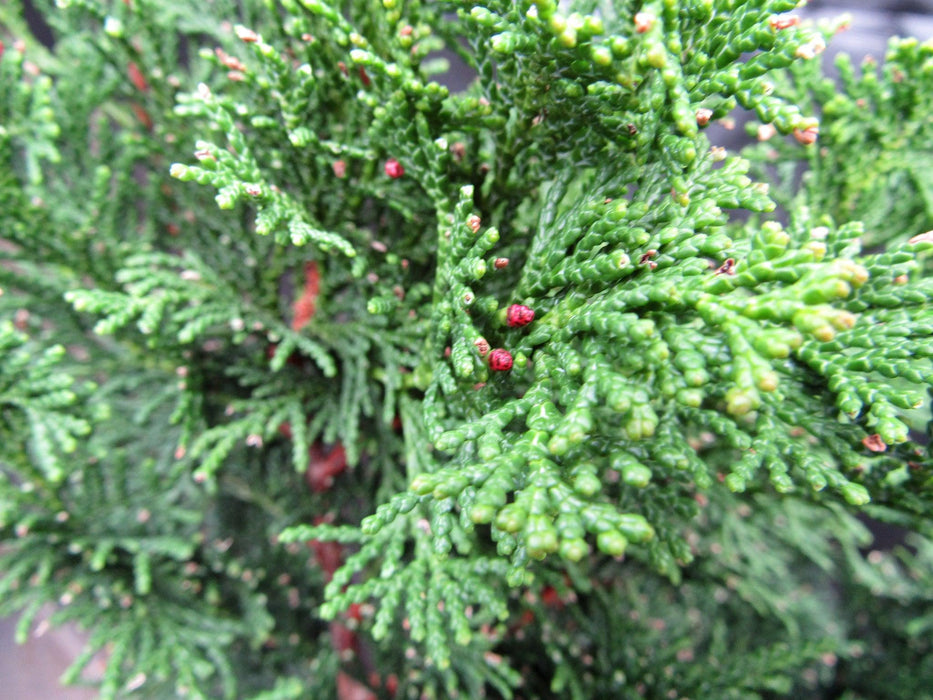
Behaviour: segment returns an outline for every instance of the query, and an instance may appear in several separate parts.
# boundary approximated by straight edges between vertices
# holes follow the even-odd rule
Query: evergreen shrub
[[[52,603],[51,621],[86,628],[88,645],[64,678],[79,683],[90,659],[104,654],[101,698],[847,698],[933,698],[933,462],[928,444],[933,356],[933,42],[893,38],[882,64],[839,57],[833,80],[824,72],[822,51],[844,24],[803,22],[789,0],[517,0],[343,0],[37,0],[0,6],[0,614],[20,613],[21,641]],[[904,541],[892,550],[873,548],[870,524],[895,526]],[[727,153],[721,128],[740,122],[754,145]],[[52,37],[41,44],[24,19],[35,4]],[[452,63],[471,73],[464,89],[444,87]]]

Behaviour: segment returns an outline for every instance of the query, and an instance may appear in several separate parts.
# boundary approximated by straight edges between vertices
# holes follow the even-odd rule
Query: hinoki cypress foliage
[[[0,7],[0,613],[21,612],[21,640],[51,602],[53,624],[73,620],[88,631],[88,647],[65,676],[75,682],[98,651],[107,661],[100,697],[296,698],[443,697],[584,698],[929,697],[933,683],[933,463],[928,445],[933,347],[933,158],[933,44],[898,38],[881,65],[838,60],[838,79],[824,77],[821,53],[843,25],[802,22],[789,1],[529,2],[254,0],[61,0],[37,3],[53,35],[49,46],[34,39],[18,2]],[[736,154],[718,145],[719,126],[745,116],[754,145]],[[906,542],[891,552],[872,549],[871,522],[896,525]],[[472,76],[463,91],[443,86],[451,60]]]

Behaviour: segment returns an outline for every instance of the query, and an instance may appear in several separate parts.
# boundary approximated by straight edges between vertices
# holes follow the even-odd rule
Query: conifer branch
[[[845,22],[808,23],[790,0],[646,2],[465,2],[278,0],[215,3],[72,1],[40,4],[56,36],[53,48],[7,40],[26,25],[0,9],[0,482],[0,612],[23,611],[18,636],[25,639],[46,605],[89,630],[88,646],[66,676],[76,681],[97,652],[108,657],[101,695],[281,698],[371,696],[758,697],[826,692],[872,693],[879,669],[902,662],[927,679],[932,484],[929,433],[933,182],[921,155],[929,150],[931,44],[893,39],[883,66],[838,60],[839,86],[826,78],[819,56]],[[911,530],[913,551],[863,556],[869,540],[860,513]],[[711,127],[747,111],[758,144],[727,154]],[[475,72],[460,92],[442,84],[444,48]],[[910,672],[897,673],[897,692],[920,696]],[[893,621],[865,623],[881,609]]]

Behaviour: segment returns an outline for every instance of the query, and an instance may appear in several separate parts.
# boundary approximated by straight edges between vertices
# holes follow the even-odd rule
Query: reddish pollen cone
[[[336,622],[331,622],[329,626],[333,646],[338,653],[357,650],[358,643],[355,633],[342,623]]]
[[[310,461],[305,476],[306,482],[312,491],[318,493],[328,490],[333,484],[334,478],[345,470],[347,466],[346,455],[344,447],[338,444],[328,451],[324,450],[320,444],[316,443],[309,448]]]
[[[869,451],[876,452],[886,452],[887,446],[882,439],[879,434],[874,434],[863,438],[862,443]]]
[[[535,314],[533,310],[527,306],[519,304],[512,304],[507,311],[507,324],[511,327],[519,327],[526,326],[534,320]]]
[[[374,692],[362,683],[341,671],[337,677],[337,696],[338,700],[376,700],[377,696]]]
[[[313,552],[316,562],[325,575],[325,579],[328,583],[333,576],[333,573],[339,568],[342,563],[342,544],[335,542],[322,542],[318,540],[310,540],[309,545]]]
[[[801,145],[811,145],[817,140],[819,132],[819,128],[814,126],[803,129],[796,129],[792,132],[795,138]]]
[[[511,353],[504,349],[499,348],[491,351],[487,357],[490,369],[494,371],[507,371],[511,369],[513,364],[513,359]]]
[[[362,620],[362,608],[361,604],[357,603],[352,603],[348,608],[346,613],[348,618],[354,620],[358,622]]]
[[[141,106],[137,104],[132,104],[131,107],[138,120],[147,130],[151,130],[153,126],[153,122],[147,111]]]
[[[393,158],[389,158],[386,162],[384,167],[386,175],[393,179],[401,178],[405,172],[404,168],[399,161]]]
[[[141,71],[136,63],[130,62],[127,67],[129,77],[135,87],[142,92],[148,91],[149,87],[147,82]]]
[[[541,600],[544,605],[551,608],[560,609],[564,607],[564,602],[560,597],[554,586],[547,585],[541,592]]]
[[[313,317],[316,311],[316,302],[320,289],[320,274],[316,262],[312,261],[305,264],[304,271],[305,280],[301,296],[296,299],[293,306],[293,312],[292,329],[296,331],[301,330]]]

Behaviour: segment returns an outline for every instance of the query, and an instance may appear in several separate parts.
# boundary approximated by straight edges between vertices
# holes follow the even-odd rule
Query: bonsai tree
[[[20,612],[20,639],[50,602],[53,623],[73,621],[88,631],[88,646],[63,679],[75,683],[96,653],[105,655],[100,697],[290,698],[927,697],[933,684],[933,464],[928,446],[933,320],[929,251],[933,248],[933,44],[895,38],[882,65],[837,60],[838,82],[823,77],[820,53],[843,25],[802,22],[788,0],[425,2],[418,0],[216,0],[36,1],[44,25],[27,26],[19,2],[0,7],[0,418],[0,613]],[[742,115],[754,144],[739,154],[721,148],[722,129]],[[893,551],[872,550],[869,522],[896,525],[904,543]],[[471,75],[465,89],[444,87],[452,63]]]

